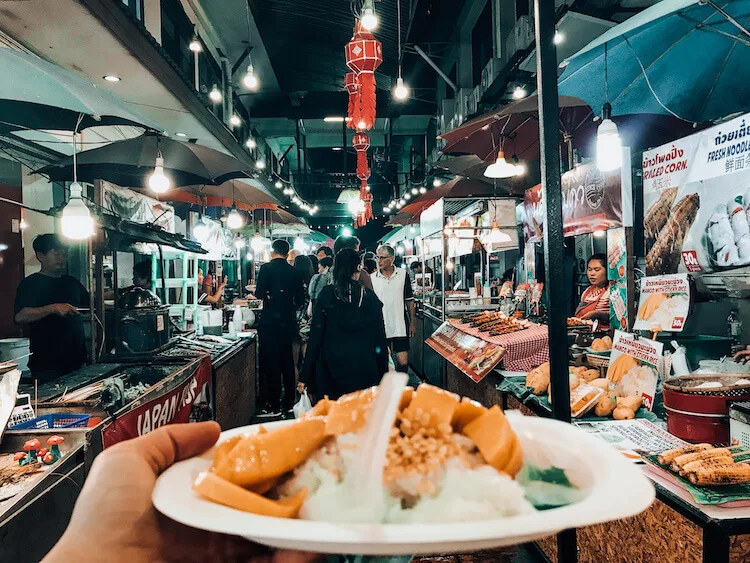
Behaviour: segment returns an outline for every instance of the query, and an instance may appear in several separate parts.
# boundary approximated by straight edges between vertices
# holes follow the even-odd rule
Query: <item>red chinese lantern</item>
[[[362,132],[358,132],[353,137],[352,143],[357,155],[357,165],[356,170],[358,178],[366,180],[370,175],[367,157],[367,151],[370,147],[370,141],[368,136]]]
[[[350,72],[345,75],[344,84],[345,89],[348,94],[348,108],[347,115],[348,119],[347,124],[347,128],[356,129],[356,125],[361,121],[360,114],[360,85],[356,73]]]
[[[363,202],[369,195],[368,185],[367,182],[367,178],[360,178],[360,198]],[[369,176],[369,170],[368,172],[368,178]]]
[[[383,61],[382,45],[372,34],[367,31],[357,22],[354,35],[345,48],[346,62],[349,69],[357,74],[360,90],[359,96],[360,100],[360,119],[355,125],[358,130],[370,130],[374,125],[376,114],[376,92],[375,71]]]

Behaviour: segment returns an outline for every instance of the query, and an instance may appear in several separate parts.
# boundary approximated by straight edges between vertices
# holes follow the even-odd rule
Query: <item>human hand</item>
[[[734,362],[739,363],[747,363],[750,359],[750,346],[736,353],[733,357]]]
[[[416,333],[414,320],[413,319],[409,327],[409,335],[410,337],[414,337]]]
[[[56,314],[63,317],[78,314],[78,309],[74,306],[68,303],[56,303],[48,305],[48,307],[52,314]]]
[[[307,563],[316,560],[316,556],[297,552],[280,551],[274,552],[241,538],[189,528],[158,513],[152,503],[151,496],[157,477],[175,462],[200,454],[212,446],[219,437],[220,426],[213,422],[168,425],[143,436],[111,447],[97,457],[78,499],[68,528],[58,543],[44,559],[44,563],[68,562],[85,563],[106,560],[112,563],[150,561],[170,562],[215,561],[242,561],[252,563]]]
[[[297,390],[300,394],[304,394],[306,387],[304,383],[302,382],[298,382],[297,386]]]

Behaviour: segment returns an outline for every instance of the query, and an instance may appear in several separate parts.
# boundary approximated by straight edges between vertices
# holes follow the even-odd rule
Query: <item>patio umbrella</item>
[[[525,162],[526,168],[526,174],[509,178],[493,180],[484,176],[484,170],[494,161],[484,160],[473,154],[461,156],[439,161],[436,165],[453,173],[463,176],[465,181],[470,181],[476,184],[484,184],[484,195],[520,195],[529,187],[538,184],[541,180],[540,170],[537,161]],[[450,184],[450,182],[445,184],[441,188]]]
[[[124,187],[137,187],[145,185],[149,176],[153,173],[157,155],[160,150],[164,160],[164,172],[176,187],[200,184],[220,185],[230,179],[251,176],[245,170],[249,167],[233,157],[201,145],[174,140],[160,135],[147,134],[131,139],[114,142],[106,146],[78,153],[77,162],[78,179],[90,182],[99,179],[109,181]],[[64,181],[73,178],[72,157],[68,157],[35,171],[49,176],[52,181]]]
[[[3,79],[0,83],[0,120],[12,130],[29,129],[43,129],[75,131],[98,125],[133,125],[160,131],[159,126],[147,118],[134,111],[126,104],[109,93],[81,77],[39,57],[10,48],[0,48],[0,75]]]
[[[184,186],[180,189],[201,196],[213,196],[225,199],[229,199],[239,203],[243,203],[252,208],[261,208],[265,206],[277,206],[282,204],[277,198],[263,190],[260,184],[254,185],[255,180],[239,178],[227,181],[217,186],[208,184],[206,185],[198,185]]]
[[[639,113],[669,114],[687,121],[699,123],[717,120],[750,109],[750,67],[747,63],[750,52],[750,0],[663,0],[610,30],[564,62],[565,70],[559,80],[559,94],[583,98],[597,113],[606,101],[612,105],[612,115]]]

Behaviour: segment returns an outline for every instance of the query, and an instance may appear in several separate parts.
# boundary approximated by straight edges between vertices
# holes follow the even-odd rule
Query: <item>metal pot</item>
[[[159,349],[169,341],[171,330],[169,319],[169,306],[134,309],[125,312],[120,320],[120,338],[127,351],[134,353],[150,352]]]
[[[151,291],[140,287],[133,287],[120,297],[119,304],[120,309],[128,310],[137,309],[141,309],[158,307],[162,305],[161,301],[158,296]]]

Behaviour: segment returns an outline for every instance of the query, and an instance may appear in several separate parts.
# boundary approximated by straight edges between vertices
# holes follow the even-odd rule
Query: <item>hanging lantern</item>
[[[370,195],[370,193],[367,188],[367,179],[360,179],[361,184],[360,185],[360,199],[364,201],[366,197]]]
[[[356,129],[357,124],[361,121],[360,110],[360,94],[361,88],[356,73],[350,72],[345,75],[344,84],[345,89],[348,94],[347,128]]]
[[[352,143],[357,155],[357,165],[356,167],[357,175],[360,180],[369,178],[370,174],[367,157],[367,151],[370,147],[370,141],[368,136],[362,132],[358,132],[353,137]]]
[[[345,47],[346,62],[349,69],[357,74],[360,90],[359,96],[360,100],[360,119],[354,124],[357,130],[370,130],[374,125],[376,114],[376,92],[375,71],[383,61],[382,44],[372,34],[367,31],[357,22],[354,35]]]

